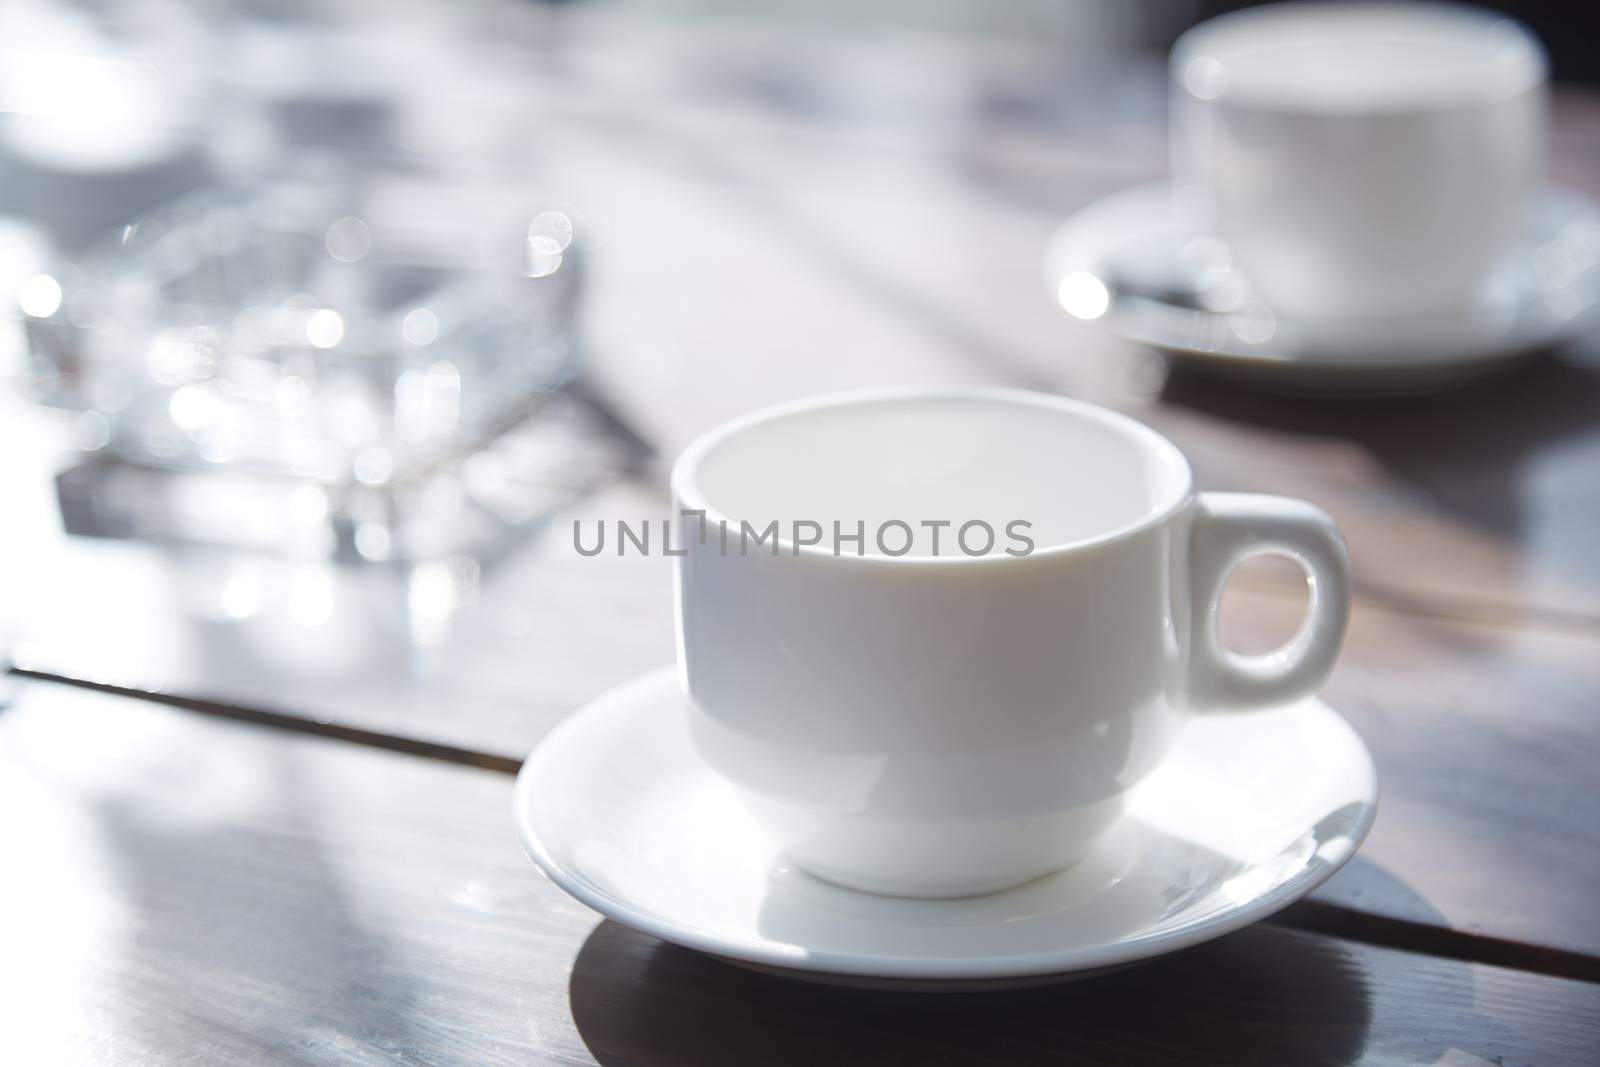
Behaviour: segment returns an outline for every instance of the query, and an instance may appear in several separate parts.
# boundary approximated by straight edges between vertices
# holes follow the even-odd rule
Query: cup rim
[[[669,486],[678,509],[705,512],[705,521],[735,524],[740,521],[710,504],[701,490],[697,473],[704,460],[715,450],[750,429],[823,409],[904,401],[976,401],[1015,404],[1066,413],[1098,423],[1123,436],[1134,438],[1145,452],[1159,456],[1161,463],[1178,475],[1158,504],[1137,518],[1086,538],[1049,544],[1020,557],[993,552],[978,556],[888,555],[880,553],[837,554],[818,545],[796,544],[780,530],[776,539],[777,552],[795,557],[825,559],[852,566],[1020,566],[1031,561],[1058,557],[1125,540],[1169,520],[1193,498],[1193,471],[1181,450],[1164,435],[1132,417],[1087,402],[1038,391],[1004,387],[914,386],[860,389],[828,393],[760,408],[722,423],[691,441],[672,463]]]
[[[1208,106],[1309,118],[1409,116],[1440,114],[1486,107],[1542,90],[1549,78],[1549,57],[1541,40],[1521,21],[1509,15],[1452,0],[1407,0],[1398,4],[1364,0],[1304,0],[1294,3],[1276,2],[1224,13],[1190,27],[1173,44],[1168,61],[1168,79],[1174,93]],[[1487,28],[1505,24],[1521,46],[1512,58],[1517,67],[1498,84],[1478,80],[1467,92],[1338,105],[1293,98],[1267,98],[1257,94],[1220,92],[1204,96],[1187,83],[1186,74],[1190,63],[1202,57],[1203,51],[1221,37],[1249,27],[1329,11],[1361,8],[1416,11],[1476,22]]]

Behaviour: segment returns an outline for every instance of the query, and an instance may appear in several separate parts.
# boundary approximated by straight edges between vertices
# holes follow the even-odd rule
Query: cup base
[[[1078,862],[1090,848],[1086,844],[1079,852],[1062,860],[1055,860],[1049,865],[1035,872],[1031,872],[1018,879],[1014,870],[1003,875],[964,881],[943,881],[935,887],[926,881],[900,882],[871,878],[863,880],[852,872],[837,871],[806,862],[786,854],[798,869],[821,880],[846,889],[881,896],[906,899],[956,899],[987,896],[1012,889],[1058,872]]]
[[[1015,820],[895,820],[863,816],[827,816],[798,811],[742,792],[745,805],[777,843],[785,859],[804,872],[844,888],[891,897],[941,899],[982,896],[1014,888],[1060,870],[1080,860],[1122,814],[1121,796],[1070,810]]]

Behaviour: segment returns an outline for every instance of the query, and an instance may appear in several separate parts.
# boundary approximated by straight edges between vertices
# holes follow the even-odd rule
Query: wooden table
[[[482,62],[448,84],[501,139],[500,169],[468,175],[489,196],[513,196],[527,173],[605,213],[611,238],[590,264],[585,389],[644,444],[638,473],[611,480],[489,567],[459,560],[363,572],[59,535],[49,493],[55,454],[32,445],[3,472],[8,576],[21,625],[0,733],[0,1062],[832,1063],[1600,1063],[1600,336],[1505,378],[1443,396],[1384,402],[1282,400],[1180,375],[1051,306],[1039,279],[1039,253],[1053,225],[1097,196],[1162,172],[1159,71],[1089,63],[1077,74],[1040,49],[931,40],[875,46],[674,29],[513,7],[464,19]],[[1357,598],[1345,651],[1325,694],[1374,749],[1384,793],[1378,824],[1358,858],[1308,901],[1254,928],[1114,977],[1028,992],[929,997],[839,991],[747,974],[600,920],[541,879],[521,854],[509,821],[510,773],[545,730],[584,701],[672,657],[669,580],[663,559],[579,559],[569,543],[572,519],[664,515],[663,464],[694,433],[754,405],[832,389],[903,382],[1020,384],[1092,399],[1151,421],[1189,453],[1203,487],[1293,493],[1332,511],[1351,541]],[[1228,595],[1226,631],[1244,647],[1269,645],[1295,623],[1304,593],[1278,570],[1244,573]],[[1555,108],[1551,171],[1561,181],[1600,196],[1600,100],[1564,93]],[[257,568],[263,603],[245,620],[216,612],[217,591],[236,567]],[[332,590],[333,613],[312,628],[293,622],[292,588],[308,572]],[[46,441],[40,415],[1,407],[15,440]],[[865,82],[849,108],[829,86]],[[0,197],[13,214],[51,209]]]

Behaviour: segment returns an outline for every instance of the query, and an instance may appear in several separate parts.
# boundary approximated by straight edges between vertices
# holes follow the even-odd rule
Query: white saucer
[[[1497,370],[1512,360],[1552,347],[1578,333],[1600,305],[1600,205],[1577,193],[1545,188],[1531,209],[1523,237],[1475,303],[1463,312],[1414,319],[1317,324],[1284,320],[1250,298],[1248,283],[1227,267],[1224,246],[1181,217],[1170,182],[1123,190],[1081,211],[1062,226],[1048,243],[1043,266],[1047,288],[1075,318],[1106,318],[1118,333],[1210,371],[1290,392],[1416,392],[1451,386]]]
[[[1351,857],[1372,823],[1376,808],[1376,774],[1365,746],[1344,720],[1315,698],[1270,711],[1206,716],[1191,721],[1168,760],[1130,794],[1127,817],[1075,866],[1004,893],[953,900],[894,899],[841,888],[793,869],[777,858],[727,785],[701,762],[689,741],[685,701],[670,668],[614,690],[566,719],[533,751],[518,777],[514,810],[521,837],[536,862],[559,887],[609,918],[658,938],[746,965],[819,981],[874,986],[954,989],[1046,982],[1124,966],[1225,934],[1276,911],[1314,889]]]

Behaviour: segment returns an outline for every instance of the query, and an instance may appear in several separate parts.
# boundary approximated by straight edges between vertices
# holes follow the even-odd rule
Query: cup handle
[[[1199,494],[1195,502],[1188,543],[1189,559],[1191,653],[1189,658],[1188,691],[1190,705],[1197,710],[1248,710],[1291,702],[1315,691],[1327,677],[1337,657],[1348,618],[1350,603],[1350,579],[1347,547],[1330,516],[1305,501],[1271,495],[1215,492]],[[1285,556],[1297,562],[1308,576],[1309,612],[1296,634],[1278,649],[1260,655],[1242,655],[1222,645],[1217,617],[1223,590],[1234,569],[1247,558],[1268,554]]]

